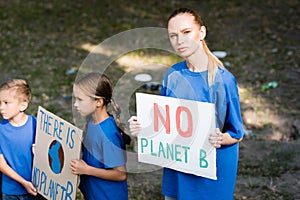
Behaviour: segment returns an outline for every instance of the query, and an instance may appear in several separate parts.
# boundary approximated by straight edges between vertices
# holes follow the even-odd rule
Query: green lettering
[[[202,149],[200,149],[200,161],[199,162],[200,168],[207,168],[208,166],[208,161],[204,158],[206,158],[206,151]]]
[[[177,144],[175,146],[175,155],[176,161],[182,162],[182,161],[179,157],[181,153],[182,152],[178,151],[178,147],[179,148],[182,146]]]
[[[151,155],[153,156],[157,156],[157,154],[153,152],[153,140],[150,140],[150,147]]]
[[[188,161],[188,150],[191,148],[187,146],[182,146],[182,147],[184,150],[184,158],[185,156],[184,162],[187,163]]]
[[[162,153],[164,158],[166,158],[165,152],[164,151],[164,147],[161,141],[159,145],[158,157],[160,157],[161,151]]]
[[[172,160],[174,160],[173,145],[174,144],[167,144],[169,143],[166,144],[167,146],[166,150],[167,148],[167,159],[169,159],[171,157]]]
[[[148,140],[145,138],[141,138],[141,151],[143,154],[144,150],[145,149],[143,148],[148,146]]]

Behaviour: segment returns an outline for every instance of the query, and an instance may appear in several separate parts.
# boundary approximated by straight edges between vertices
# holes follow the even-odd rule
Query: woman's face
[[[184,57],[188,57],[195,53],[196,50],[200,47],[202,47],[202,43],[201,41],[205,38],[206,34],[206,30],[204,26],[200,27],[198,23],[194,20],[194,16],[188,13],[183,13],[177,15],[169,20],[168,25],[168,31],[171,44],[174,49],[180,56]]]
[[[86,95],[82,90],[75,85],[74,85],[73,89],[73,93],[75,98],[75,102],[74,105],[77,110],[81,115],[82,116],[87,116],[95,112],[96,106],[96,100],[92,98],[91,97]]]

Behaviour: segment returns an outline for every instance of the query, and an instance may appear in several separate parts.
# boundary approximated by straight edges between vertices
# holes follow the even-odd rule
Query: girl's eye
[[[184,34],[188,34],[192,31],[184,31]]]

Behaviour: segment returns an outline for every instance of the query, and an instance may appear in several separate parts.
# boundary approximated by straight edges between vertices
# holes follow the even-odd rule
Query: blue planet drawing
[[[63,149],[61,143],[56,140],[53,140],[49,147],[48,154],[49,165],[53,172],[53,173],[58,174],[60,174],[63,168],[64,162],[64,156]]]

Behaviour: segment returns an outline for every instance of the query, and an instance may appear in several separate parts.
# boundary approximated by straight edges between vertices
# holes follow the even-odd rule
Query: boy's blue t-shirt
[[[83,155],[82,159],[89,165],[99,168],[105,169],[109,169],[120,166],[126,166],[126,150],[125,143],[122,136],[115,123],[114,118],[111,116],[99,124],[93,124],[90,120],[88,123],[86,135],[83,144]],[[80,183],[79,187],[83,194],[86,200],[101,200],[116,199],[124,200],[128,199],[128,194],[127,181],[114,181],[106,180],[92,176],[82,175],[80,178]]]
[[[243,137],[243,125],[240,110],[238,90],[234,76],[226,69],[219,69],[214,83],[210,88],[208,85],[208,71],[198,72],[192,72],[188,69],[185,61],[176,64],[168,70],[163,80],[163,86],[161,92],[161,96],[166,96],[203,102],[208,102],[215,103],[216,117],[216,124],[223,132],[227,132],[234,138],[238,139]],[[167,196],[173,197],[179,199],[187,199],[191,197],[195,199],[232,199],[233,197],[235,183],[236,179],[238,159],[238,143],[233,145],[223,146],[217,150],[217,180],[214,180],[166,168],[164,170],[162,185],[162,193]]]
[[[5,159],[8,164],[12,169],[26,180],[29,181],[31,180],[32,167],[33,161],[32,145],[35,140],[35,135],[36,119],[34,116],[28,115],[28,119],[26,123],[22,126],[16,127],[10,124],[8,120],[2,120],[0,123],[0,154],[4,154],[3,155]],[[2,193],[9,195],[20,195],[28,193],[24,187],[19,183],[4,174],[2,176]]]

